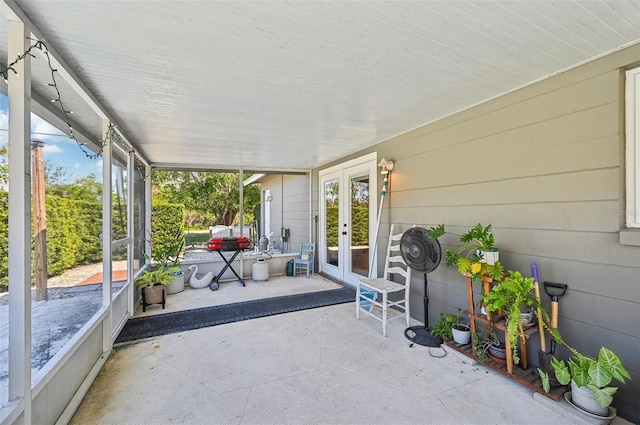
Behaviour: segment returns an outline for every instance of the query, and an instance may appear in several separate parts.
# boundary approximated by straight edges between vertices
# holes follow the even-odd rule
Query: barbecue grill
[[[219,288],[219,280],[227,269],[230,269],[244,287],[246,286],[244,281],[232,267],[232,263],[240,252],[251,247],[251,241],[246,237],[214,237],[209,240],[206,245],[208,250],[218,252],[225,263],[225,265],[212,282],[209,287],[213,292]],[[223,255],[222,251],[234,251],[233,255],[228,259]]]

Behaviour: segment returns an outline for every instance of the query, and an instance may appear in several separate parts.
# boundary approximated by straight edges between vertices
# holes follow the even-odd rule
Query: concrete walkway
[[[452,351],[443,358],[431,357],[429,348],[410,345],[404,336],[404,324],[400,321],[391,322],[387,339],[381,336],[381,324],[370,317],[354,318],[354,304],[350,303],[228,324],[150,339],[116,348],[71,421],[74,425],[97,424],[481,424],[555,424],[595,423],[576,412],[566,403],[552,402]],[[430,349],[436,356],[442,352],[438,349]]]

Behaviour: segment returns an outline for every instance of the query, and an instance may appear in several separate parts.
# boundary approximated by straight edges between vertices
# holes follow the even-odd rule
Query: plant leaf
[[[463,275],[469,273],[469,271],[471,267],[471,262],[467,259],[463,257],[459,257],[457,262],[458,266],[458,272]]]
[[[446,251],[446,255],[445,262],[448,267],[452,267],[456,265],[459,257],[453,250],[449,249]]]
[[[502,279],[504,274],[504,268],[500,262],[496,262],[493,266],[488,266],[487,268],[487,272],[491,275],[494,280],[498,280],[498,281]]]
[[[567,385],[571,380],[571,374],[565,362],[554,357],[551,358],[551,364],[554,369],[556,378],[561,385]]]
[[[594,398],[594,400],[598,406],[604,408],[608,406],[612,403],[613,399],[613,395],[617,392],[617,387],[598,388],[593,385],[586,385],[592,391]]]
[[[590,381],[589,371],[589,367],[582,362],[578,361],[578,363],[574,362],[575,361],[570,360],[569,365],[571,372],[571,376],[574,380],[578,386],[586,386]]]
[[[441,224],[436,226],[432,227],[427,230],[427,235],[432,239],[437,239],[445,234],[445,224]]]
[[[541,378],[543,388],[545,392],[549,393],[550,389],[549,375],[545,372],[539,368],[537,369]]]
[[[479,274],[482,268],[482,264],[478,262],[476,262],[471,265],[471,273],[473,274]]]
[[[593,361],[588,370],[588,375],[591,380],[592,384],[598,388],[603,388],[610,384],[612,380],[612,376],[605,364],[604,364],[599,361]]]
[[[631,379],[631,377],[627,370],[624,368],[620,360],[617,355],[610,350],[605,347],[602,347],[598,355],[597,362],[607,369],[611,376],[616,379],[622,383],[625,383],[625,379]]]

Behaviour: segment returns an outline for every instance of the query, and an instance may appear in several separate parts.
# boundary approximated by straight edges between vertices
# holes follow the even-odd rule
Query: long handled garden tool
[[[538,304],[537,313],[539,329],[540,339],[540,348],[541,352],[546,352],[546,340],[544,330],[543,320],[542,315],[542,310],[540,306],[540,294],[538,273],[537,266],[538,265],[534,262],[531,263],[532,274],[534,281],[534,287],[536,300]]]
[[[379,231],[383,207],[385,196],[387,192],[388,180],[388,173],[384,174],[383,183],[381,192],[381,196],[378,214],[377,216],[376,229],[375,237],[373,247],[373,253],[371,258],[371,262],[369,266],[369,270],[368,277],[372,279],[373,273],[373,269],[376,263],[377,245]]]
[[[546,337],[543,322],[542,309],[539,305],[537,309],[537,313],[540,338],[540,347],[538,354],[540,369],[549,375],[550,385],[553,380],[557,386],[557,381],[550,362],[550,356],[546,351]],[[538,271],[536,262],[532,262],[531,265],[532,275],[534,279],[534,287],[536,300],[540,306],[540,295]]]
[[[550,282],[544,282],[544,286],[546,294],[551,297],[551,312],[550,327],[554,330],[558,328],[559,304],[559,300],[561,296],[565,295],[567,288],[567,284],[562,284]],[[550,341],[550,351],[548,352],[542,350],[539,352],[540,368],[549,374],[549,383],[551,387],[559,386],[559,383],[555,377],[555,373],[553,368],[551,365],[551,360],[555,353],[556,345],[556,341],[551,334]]]

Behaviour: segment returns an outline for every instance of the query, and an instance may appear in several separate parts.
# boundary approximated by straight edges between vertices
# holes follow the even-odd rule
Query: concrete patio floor
[[[577,412],[564,401],[554,402],[529,390],[451,350],[442,358],[432,357],[442,351],[410,344],[404,336],[404,322],[400,320],[390,322],[388,338],[381,335],[381,323],[366,315],[357,321],[354,316],[354,303],[338,305],[267,317],[163,336],[117,346],[71,420],[71,424],[474,424],[553,424],[600,423]],[[159,314],[177,309],[219,304],[301,291],[331,289],[337,285],[315,274],[311,279],[282,277],[263,282],[248,281],[245,288],[238,282],[223,283],[218,291],[188,289],[169,297],[167,308],[151,307],[146,314]],[[614,423],[628,423],[617,418]]]

